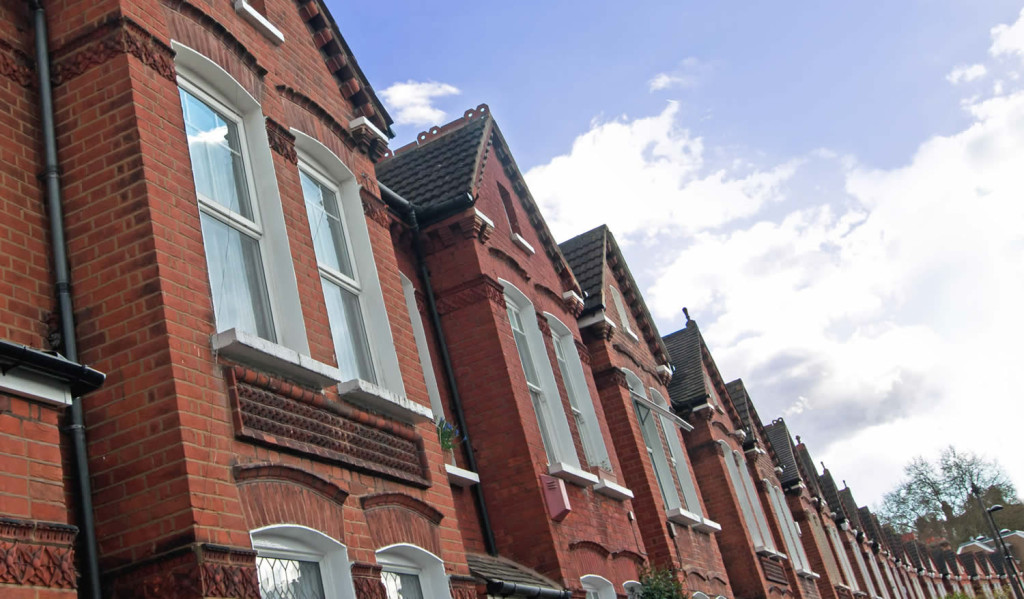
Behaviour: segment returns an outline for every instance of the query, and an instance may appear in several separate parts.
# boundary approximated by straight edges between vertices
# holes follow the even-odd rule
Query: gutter
[[[437,216],[438,210],[423,211],[378,181],[383,200],[405,216],[405,221],[413,231],[413,248],[416,262],[425,293],[429,313],[441,355],[446,381],[451,392],[457,425],[464,435],[467,464],[472,471],[479,472],[472,443],[469,439],[461,397],[459,392],[447,342],[442,327],[428,268],[423,255],[420,225],[421,219]],[[478,482],[472,486],[474,500],[479,512],[486,552],[494,557],[498,555],[495,538],[481,486]],[[467,193],[468,206],[473,199]],[[542,595],[531,595],[537,597]]]
[[[43,135],[45,166],[44,172],[58,307],[60,318],[60,331],[65,357],[74,364],[79,360],[75,334],[74,313],[70,288],[70,275],[66,247],[54,116],[46,15],[41,0],[28,0],[33,13],[36,63],[39,85],[40,113]],[[81,397],[75,393],[69,411],[69,429],[72,439],[72,450],[75,467],[74,477],[79,505],[79,528],[82,534],[79,538],[79,550],[81,554],[82,578],[79,595],[91,599],[101,599],[99,562],[85,432],[84,415]],[[76,392],[88,389],[92,383],[101,384],[94,375],[82,376],[92,382],[81,388],[75,387]],[[45,364],[46,360],[33,356]]]
[[[80,396],[99,388],[105,380],[104,374],[91,368],[68,360],[59,355],[2,340],[0,340],[0,373],[5,374],[16,368],[22,368],[64,383],[69,386],[72,396]]]
[[[512,596],[532,598],[553,599],[571,599],[572,592],[568,590],[558,590],[554,589],[514,583],[496,580],[489,580],[486,586],[488,595],[505,596]]]

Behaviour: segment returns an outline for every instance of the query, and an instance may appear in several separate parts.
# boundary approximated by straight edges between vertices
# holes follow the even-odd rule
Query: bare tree
[[[920,456],[911,460],[904,468],[905,477],[895,489],[885,495],[878,512],[880,518],[902,532],[915,531],[922,538],[942,536],[953,542],[959,542],[973,535],[984,533],[980,519],[972,517],[971,490],[975,485],[984,491],[985,497],[1007,503],[1018,503],[1014,486],[996,461],[986,459],[974,453],[959,451],[951,445],[942,451],[937,461],[931,462]]]

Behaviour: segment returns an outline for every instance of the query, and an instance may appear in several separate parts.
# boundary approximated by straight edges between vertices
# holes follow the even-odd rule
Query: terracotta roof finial
[[[686,307],[683,307],[682,311],[683,311],[687,323],[691,322],[691,320],[690,316]]]
[[[797,444],[798,444],[802,443],[800,434],[795,436],[795,437]]]

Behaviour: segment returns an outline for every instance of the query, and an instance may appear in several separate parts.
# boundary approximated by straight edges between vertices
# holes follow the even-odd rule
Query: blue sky
[[[782,415],[863,502],[873,503],[899,479],[901,465],[915,454],[931,455],[946,443],[1000,458],[1020,488],[1024,483],[1024,463],[1002,453],[1010,442],[990,434],[989,407],[1007,418],[1024,419],[1019,393],[1006,374],[1017,370],[1023,354],[1006,333],[1024,331],[1024,210],[1019,197],[1024,181],[1024,15],[1021,2],[932,0],[838,2],[634,2],[628,6],[607,2],[432,3],[347,3],[327,2],[365,72],[397,121],[395,147],[483,102],[489,104],[557,238],[564,239],[607,221],[612,226],[663,334],[683,326],[682,305],[698,320],[726,379],[743,377],[765,420]]]

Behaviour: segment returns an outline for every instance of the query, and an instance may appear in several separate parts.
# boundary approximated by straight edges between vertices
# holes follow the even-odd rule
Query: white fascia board
[[[613,321],[607,317],[604,309],[578,320],[578,326],[582,329],[598,323],[605,323],[614,329],[618,327]]]
[[[338,384],[338,391],[341,396],[352,403],[365,406],[370,409],[395,419],[414,424],[421,422],[434,420],[434,414],[430,407],[417,403],[404,396],[392,392],[377,385],[361,379],[353,379]]]
[[[445,464],[445,468],[447,475],[450,484],[464,488],[469,487],[480,482],[479,475],[475,472],[449,464]]]
[[[276,374],[303,384],[321,389],[338,382],[342,380],[341,372],[336,368],[313,359],[289,348],[237,329],[231,329],[211,335],[211,345],[214,352],[247,365],[255,367],[269,374]]]
[[[536,253],[532,245],[524,238],[518,233],[512,232],[511,237],[512,241],[519,247],[528,253],[532,255]]]
[[[363,127],[367,128],[372,134],[381,140],[386,145],[390,140],[386,134],[373,124],[371,120],[364,116],[361,116],[349,121],[349,129],[352,130]]]
[[[641,403],[652,410],[665,417],[670,419],[678,426],[688,432],[693,430],[693,426],[686,421],[675,414],[670,410],[652,401],[645,397],[634,396],[633,399]]]
[[[548,473],[552,476],[559,478],[577,486],[586,487],[596,485],[599,481],[598,477],[575,466],[562,462],[556,462],[549,465]]]
[[[0,371],[0,391],[14,395],[61,406],[69,405],[73,400],[67,385],[55,381],[51,378],[24,369],[12,368],[5,373]]]
[[[631,490],[603,477],[599,477],[599,481],[594,487],[595,491],[617,500],[623,501],[627,499],[631,499],[635,496]]]
[[[282,44],[285,40],[283,33],[272,24],[261,14],[245,0],[235,0],[235,10],[247,21],[269,39],[273,42],[278,45]]]

